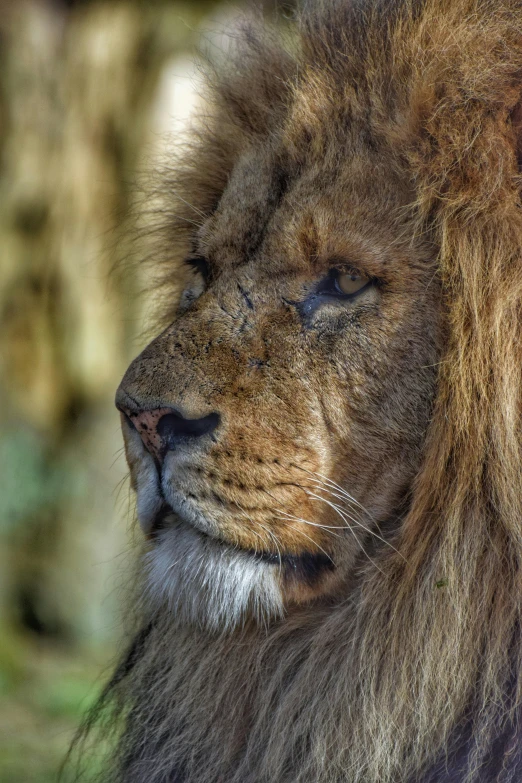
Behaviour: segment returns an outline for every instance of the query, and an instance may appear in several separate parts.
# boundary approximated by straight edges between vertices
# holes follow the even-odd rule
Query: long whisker
[[[336,492],[332,491],[329,487],[320,484],[317,491],[322,491],[328,494],[332,497],[334,497],[346,504],[347,498],[351,503],[351,496],[346,493]],[[379,537],[381,533],[381,529],[378,522],[367,512],[367,515],[369,519],[369,523],[373,524],[379,532]],[[364,526],[358,516],[351,517],[351,514],[348,514],[353,520],[355,522],[361,526]],[[353,509],[352,513],[357,515],[358,509]],[[365,528],[374,535],[378,535],[368,528]]]
[[[202,225],[202,223],[199,223],[181,215],[177,214],[174,215],[175,220],[179,220],[185,222],[194,226],[199,229]]]
[[[291,528],[295,530],[301,535],[308,539],[316,547],[321,550],[325,556],[329,559],[332,564],[335,565],[330,555],[316,542],[309,536],[301,530],[294,525],[290,525]]]
[[[190,208],[198,215],[206,221],[207,215],[181,196],[179,193],[174,193],[174,196],[185,204]]]
[[[235,501],[235,505],[240,509],[245,518],[249,520],[251,524],[254,523],[260,526],[268,535],[275,545],[279,562],[279,569],[281,572],[282,566],[282,556],[279,544],[280,544],[275,534],[268,528],[264,525],[258,521],[255,521],[251,518],[237,501]]]
[[[392,544],[380,535],[363,524],[360,520],[353,516],[343,508],[343,514],[355,524],[388,546],[405,560],[405,559],[401,552],[395,548]],[[337,509],[340,508],[335,504],[330,502],[324,498],[306,490],[306,494],[312,498],[326,502],[333,507]],[[342,500],[342,497],[335,493],[330,493],[330,495]]]
[[[295,486],[303,490],[308,497],[328,503],[343,520],[346,524],[342,526],[330,526],[312,522],[303,518],[292,515],[280,509],[276,509],[276,512],[284,515],[284,518],[292,519],[313,527],[323,529],[339,538],[339,535],[330,531],[335,530],[343,530],[348,527],[353,534],[351,522],[379,540],[390,548],[406,561],[406,558],[388,541],[379,534],[362,523],[360,519],[353,515],[346,509],[341,509],[335,504],[316,494],[306,487],[296,483]],[[363,506],[334,482],[329,482],[341,491],[343,494],[334,493],[329,487],[325,486],[325,482],[313,479],[314,483],[320,485],[319,490],[324,492],[337,499],[345,501],[345,497],[357,504],[363,510],[370,516]],[[364,549],[356,537],[357,542],[371,562],[373,562]],[[271,493],[265,490],[266,494],[275,499]]]
[[[120,459],[126,449],[123,445],[121,448],[117,449],[117,450],[114,454],[114,458],[109,468],[111,470],[119,459]]]
[[[277,516],[273,518],[283,520],[288,519],[300,522],[306,525],[327,531],[333,535],[338,538],[341,537],[337,534],[330,531],[337,530],[344,530],[346,526],[342,526],[336,525],[337,526],[324,525],[319,523],[315,523],[301,517],[296,516],[284,511],[280,509],[275,509],[276,513],[283,515],[281,516]]]
[[[279,513],[292,520],[301,522],[310,526],[320,528],[328,531],[333,530],[341,530],[345,527],[339,526],[329,526],[318,523],[312,522],[303,518],[291,514],[282,509],[276,508],[274,512]],[[272,499],[277,502],[277,500],[274,495],[265,489],[263,491]],[[299,484],[292,484],[307,493],[307,488]]]
[[[251,531],[260,539],[263,545],[263,550],[265,547],[269,549],[269,540],[264,538],[260,533],[252,529]],[[243,515],[251,524],[253,521],[251,518],[240,505],[237,501],[235,504],[239,507]],[[267,533],[270,537],[270,532],[265,526],[260,523],[256,523]]]
[[[331,535],[338,538],[341,536],[331,531],[336,530],[343,530],[344,526],[329,526],[315,523],[287,512],[281,509],[276,508],[275,512],[284,516],[280,517],[273,517],[276,519],[290,519],[318,529],[323,529]],[[264,490],[273,500],[277,499],[267,490]],[[299,484],[294,485],[306,492],[306,488]]]
[[[373,533],[370,529],[364,526],[356,516],[350,511],[346,509],[343,509],[347,517],[355,524],[361,527],[368,531],[366,532]],[[323,492],[327,494],[328,496],[338,498],[336,499],[345,500],[342,496],[332,492],[327,488],[321,487],[317,490]],[[307,496],[313,499],[322,500],[326,500],[322,496],[308,490],[304,490]]]
[[[279,563],[280,570],[282,565],[282,554],[280,548],[280,542],[275,534],[275,533],[261,523],[257,522],[262,528],[269,536],[274,543],[276,547]]]
[[[277,550],[279,561],[279,568],[282,569],[282,557],[278,540],[275,534],[258,521],[256,523],[262,527],[268,534],[274,542]],[[315,547],[319,548],[328,559],[333,563],[333,560],[327,552],[309,536],[291,524],[292,528],[297,530],[302,535],[313,543]],[[291,515],[287,515],[287,512],[276,509],[276,513],[281,513],[290,517],[297,521],[307,523],[307,521]],[[245,512],[241,507],[239,503],[235,502],[235,504],[240,508],[243,513],[251,522],[253,521]]]
[[[258,532],[254,530],[250,531],[260,540],[262,545],[262,549],[261,551],[267,546],[267,542],[262,535]],[[257,555],[258,551],[257,546],[256,548],[255,546],[254,551]]]
[[[338,491],[349,501],[357,506],[373,521],[372,515],[370,513],[364,506],[341,486],[331,479],[317,472],[316,474],[321,482],[335,488]],[[319,480],[315,479],[316,483]]]
[[[351,503],[359,507],[368,517],[371,522],[380,531],[379,526],[367,509],[341,486],[331,479],[317,472],[312,473],[301,466],[297,466],[302,470],[312,476],[312,482],[319,486],[321,491],[328,492],[331,496],[343,501],[347,500]],[[346,510],[344,510],[347,515],[356,524],[378,539],[385,543],[405,560],[404,555],[380,535],[363,524],[359,518],[354,517]],[[336,489],[339,494],[333,492],[327,484]],[[314,475],[320,477],[320,479],[314,478]],[[304,488],[304,492],[308,491]]]
[[[324,482],[317,479],[312,479],[315,488],[328,494],[331,496],[343,501],[347,499],[351,502],[356,503],[360,508],[364,510],[362,506],[352,496],[345,492],[340,488],[338,490],[344,494],[339,494],[331,490]],[[370,529],[363,525],[361,521],[346,510],[345,512],[355,524],[361,527],[371,534],[379,538],[385,543],[391,546],[391,544]],[[312,523],[307,520],[301,519],[299,520],[313,526],[321,527],[324,529],[345,529],[345,526],[328,526],[317,523]],[[298,483],[294,483],[291,485],[298,487],[309,496],[316,497],[310,488]],[[274,496],[266,490],[263,491],[275,500]],[[333,481],[334,487],[339,487]],[[374,523],[379,530],[378,524],[374,522]]]
[[[297,467],[312,477],[312,481],[324,485],[329,485],[340,492],[352,503],[356,505],[373,521],[374,521],[369,511],[356,499],[347,492],[344,488],[328,477],[318,472],[312,472],[306,469],[301,466],[297,465]]]
[[[347,529],[351,531],[358,545],[368,559],[380,572],[384,574],[382,570],[372,559],[366,551],[364,547],[357,537],[353,528],[349,523],[347,519],[337,505],[326,499],[321,497],[317,496],[317,499],[322,501],[326,503],[335,510],[335,511],[347,524]]]

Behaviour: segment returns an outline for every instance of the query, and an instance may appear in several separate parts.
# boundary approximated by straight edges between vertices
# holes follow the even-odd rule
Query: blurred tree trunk
[[[83,3],[19,0],[0,6],[0,236],[2,252],[0,267],[0,425],[3,435],[0,451],[0,534],[7,543],[0,568],[7,598],[0,616],[42,633],[67,637],[88,634],[97,620],[84,614],[109,590],[92,571],[92,562],[112,558],[122,541],[100,487],[115,480],[106,456],[117,438],[118,418],[108,405],[127,361],[136,326],[132,294],[136,282],[134,269],[117,270],[126,250],[124,217],[132,193],[134,174],[146,140],[150,110],[163,64],[187,34],[171,4],[114,1]]]

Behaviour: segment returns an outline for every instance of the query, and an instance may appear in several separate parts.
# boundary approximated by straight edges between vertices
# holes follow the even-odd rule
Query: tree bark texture
[[[139,319],[134,294],[141,285],[139,268],[124,264],[128,251],[126,214],[134,192],[136,174],[150,140],[151,112],[163,67],[194,35],[183,19],[196,20],[197,14],[174,3],[113,1],[83,3],[19,0],[0,4],[0,310],[0,535],[3,541],[0,558],[0,622],[74,640],[111,629],[111,601],[125,564],[113,559],[124,546],[127,488],[118,495],[113,490],[127,472],[120,452],[119,420],[112,406],[113,393],[129,359],[139,343]]]

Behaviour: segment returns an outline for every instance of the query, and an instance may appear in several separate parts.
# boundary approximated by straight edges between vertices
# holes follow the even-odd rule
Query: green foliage
[[[7,431],[0,440],[0,463],[2,467],[0,473],[0,534],[14,529],[21,522],[26,523],[41,514],[42,509],[53,504],[63,491],[63,482],[59,473],[51,468],[45,453],[45,445],[42,439],[33,431],[28,428]]]
[[[156,113],[172,111],[176,90],[164,90],[164,79],[191,81],[188,53],[200,38],[202,21],[218,4],[217,0],[79,0],[73,3],[12,1],[8,13],[0,14],[0,170],[0,238],[3,251],[0,261],[0,646],[0,783],[56,783],[59,769],[80,720],[100,691],[100,674],[112,651],[99,649],[118,633],[115,606],[126,563],[116,555],[125,550],[126,512],[116,489],[124,479],[122,444],[112,397],[141,326],[132,294],[142,288],[141,272],[126,262],[125,280],[110,271],[127,257],[126,224],[121,215],[134,198],[136,170],[146,169],[158,133]],[[96,771],[95,755],[84,777]]]
[[[10,783],[56,783],[59,771],[81,718],[98,697],[101,686],[99,675],[99,660],[86,662],[83,655],[71,656],[70,652],[44,643],[35,644],[35,639],[29,636],[20,636],[7,628],[1,628],[0,667],[0,780]],[[83,779],[87,781],[95,776],[103,748],[100,753],[87,759]],[[64,769],[62,783],[69,783],[73,778],[73,767]]]

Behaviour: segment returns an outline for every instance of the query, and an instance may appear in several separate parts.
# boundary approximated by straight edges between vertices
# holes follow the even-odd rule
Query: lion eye
[[[345,295],[352,295],[357,293],[363,289],[370,281],[369,278],[353,273],[346,273],[338,272],[335,278],[335,287],[338,293]]]

